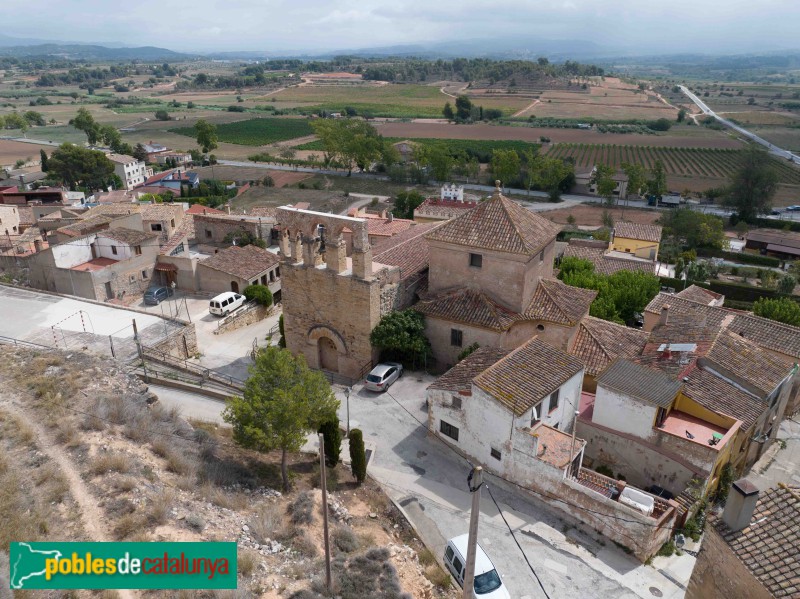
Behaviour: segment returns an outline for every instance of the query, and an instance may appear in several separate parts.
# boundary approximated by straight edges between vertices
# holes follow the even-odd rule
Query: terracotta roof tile
[[[674,314],[678,314],[694,318],[698,324],[719,328],[726,326],[726,319],[729,323],[734,317],[735,313],[720,307],[709,306],[703,303],[699,303],[685,298],[681,298],[674,294],[660,292],[645,308],[645,312],[660,314],[664,305],[670,305],[669,318]]]
[[[709,305],[708,304],[719,299],[722,295],[693,284],[683,290],[675,294],[675,296],[697,302]]]
[[[220,210],[198,204],[194,204],[184,213],[193,215],[198,214],[225,214],[225,212]]]
[[[497,193],[490,199],[480,204],[475,208],[446,222],[443,226],[428,235],[429,240],[518,254],[531,255],[538,252],[555,238],[562,227],[522,207],[513,201]]]
[[[684,394],[711,411],[729,416],[743,422],[742,429],[746,431],[750,429],[764,412],[765,406],[755,398],[733,385],[705,370],[694,367],[684,380]]]
[[[98,236],[116,240],[129,245],[139,245],[148,240],[158,237],[156,233],[145,232],[124,228],[112,228],[98,232]]]
[[[800,327],[793,326],[750,314],[737,313],[733,318],[728,326],[729,330],[744,338],[752,341],[761,347],[790,356],[796,359],[800,359]]]
[[[537,339],[533,339],[514,350],[474,379],[475,385],[520,416],[557,389],[568,380],[583,370],[583,365],[579,359],[555,348]]]
[[[681,387],[681,383],[666,374],[628,360],[619,358],[601,374],[596,381],[598,385],[627,395],[656,406],[666,408],[670,406]]]
[[[528,307],[524,313],[525,317],[534,320],[540,320],[567,325],[573,325],[586,315],[592,302],[597,295],[597,291],[570,286],[556,279],[540,279],[535,292]]]
[[[437,198],[428,198],[419,206],[414,211],[415,218],[420,217],[435,218],[444,220],[453,218],[462,214],[476,207],[478,202],[463,202],[448,200],[441,200]]]
[[[789,360],[780,358],[729,330],[724,330],[717,337],[715,341],[705,356],[705,360],[712,363],[716,370],[724,371],[729,376],[735,377],[753,385],[763,393],[765,397],[769,394],[788,376],[793,364]]]
[[[446,390],[455,392],[470,389],[473,379],[508,354],[511,350],[503,348],[491,347],[483,347],[478,349],[450,369],[430,385],[428,389]]]
[[[106,228],[113,219],[107,216],[101,215],[96,215],[61,227],[55,230],[58,233],[71,236],[79,236],[89,232]]]
[[[400,268],[402,281],[421,272],[427,268],[429,263],[429,253],[427,241],[423,235],[440,225],[437,222],[427,224],[419,224],[380,242],[373,246],[373,261],[378,263],[396,266]]]
[[[33,215],[33,211],[32,207],[19,206],[17,207],[19,219],[21,225],[32,225],[36,222]]]
[[[412,308],[428,316],[465,324],[497,331],[507,330],[515,321],[520,319],[520,315],[496,303],[481,291],[461,287],[442,292],[434,297],[418,303]]]
[[[797,597],[800,592],[800,486],[782,486],[762,492],[759,498],[749,525],[740,531],[731,531],[720,516],[713,516],[710,521],[722,538],[741,561],[775,598]]]
[[[271,252],[253,245],[242,246],[231,246],[222,250],[210,257],[200,262],[198,266],[205,266],[244,279],[250,279],[261,274],[273,266],[279,263],[279,258]]]
[[[88,218],[96,215],[119,216],[125,216],[133,213],[137,213],[141,212],[141,205],[135,204],[106,204],[92,207],[84,214],[84,218]]]
[[[569,353],[579,358],[585,365],[587,374],[595,376],[599,374],[618,357],[634,357],[640,353],[648,338],[648,333],[643,331],[590,316],[586,316],[581,321]]]
[[[143,205],[141,209],[142,221],[168,221],[172,219],[178,219],[182,213],[181,205],[162,204]]]
[[[575,257],[581,259],[588,260],[594,264],[597,274],[610,275],[621,270],[626,270],[634,272],[643,272],[649,274],[654,274],[655,270],[655,263],[638,260],[630,260],[606,255],[604,249],[570,244],[565,248],[563,257]]]
[[[639,240],[653,242],[660,242],[662,230],[662,227],[657,225],[628,222],[615,222],[614,229],[614,237]]]

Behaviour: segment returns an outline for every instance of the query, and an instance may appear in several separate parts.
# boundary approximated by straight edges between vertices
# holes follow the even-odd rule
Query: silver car
[[[364,388],[372,391],[381,392],[385,391],[403,374],[403,368],[402,364],[391,362],[377,364],[366,377],[364,384]]]

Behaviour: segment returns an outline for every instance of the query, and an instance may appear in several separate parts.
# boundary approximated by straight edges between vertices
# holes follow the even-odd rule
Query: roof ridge
[[[615,358],[611,354],[602,343],[598,337],[594,333],[590,328],[585,325],[582,318],[580,322],[580,326],[584,328],[589,335],[597,344],[600,348],[603,353],[610,359],[608,360],[612,360]]]
[[[541,284],[546,282],[547,284],[542,287],[544,292],[548,298],[551,302],[558,310],[567,321],[572,322],[572,321],[568,314],[554,298],[551,293],[551,291],[546,287],[551,283],[557,281],[562,284],[567,285],[557,279],[550,280],[546,279],[540,277],[539,283]]]
[[[511,200],[502,195],[499,196],[504,213],[506,217],[510,222],[513,229],[517,235],[522,241],[523,247],[530,247],[526,240],[519,227],[516,220],[512,216],[508,207],[508,203],[513,203],[515,206],[518,205]]]

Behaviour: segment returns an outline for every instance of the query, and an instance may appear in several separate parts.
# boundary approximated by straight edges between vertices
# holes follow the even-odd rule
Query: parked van
[[[245,296],[232,292],[225,292],[213,298],[210,302],[209,310],[211,314],[224,316],[241,307],[245,300]]]
[[[474,576],[474,588],[471,596],[477,599],[510,599],[510,595],[493,564],[480,545],[476,543],[475,569]],[[444,562],[448,569],[462,588],[465,574],[468,537],[467,533],[447,541],[444,556]]]

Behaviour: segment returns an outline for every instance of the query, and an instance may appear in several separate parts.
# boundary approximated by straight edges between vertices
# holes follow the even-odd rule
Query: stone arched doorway
[[[339,354],[335,344],[329,337],[320,337],[318,341],[319,363],[321,369],[333,372],[338,372],[339,368]]]
[[[237,281],[231,281],[231,291],[235,293],[239,293],[239,286]]]

